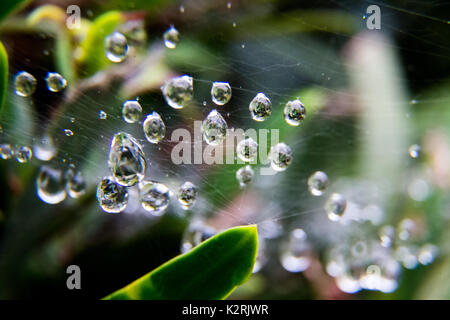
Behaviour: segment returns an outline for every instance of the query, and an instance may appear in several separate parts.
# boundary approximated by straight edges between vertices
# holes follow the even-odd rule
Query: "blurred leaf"
[[[7,0],[3,1],[0,1],[0,21],[1,21],[12,12],[19,9],[23,7],[28,3],[31,1],[29,0]]]
[[[7,53],[2,43],[0,41],[0,110],[2,109],[5,99],[8,81],[8,60]]]
[[[115,30],[118,25],[124,21],[124,15],[118,11],[111,11],[103,14],[94,21],[89,30],[86,37],[81,44],[82,53],[79,61],[82,66],[80,70],[83,70],[84,76],[89,76],[100,70],[111,63],[105,56],[104,45],[104,39]]]
[[[55,61],[57,69],[71,85],[75,83],[75,74],[73,56],[73,50],[69,33],[66,28],[66,12],[58,6],[50,5],[45,5],[37,8],[30,13],[26,20],[30,26],[34,26],[41,25],[46,27],[52,34],[55,38]]]
[[[171,260],[127,286],[106,297],[105,299],[207,299],[224,299],[238,286],[242,284],[250,277],[256,257],[257,249],[257,230],[256,225],[251,225],[232,228],[212,237],[189,252]]]
[[[53,5],[44,5],[37,8],[30,13],[27,18],[27,23],[32,24],[30,25],[35,25],[45,20],[54,21],[58,22],[59,23],[65,21],[66,15],[66,14],[60,7]]]

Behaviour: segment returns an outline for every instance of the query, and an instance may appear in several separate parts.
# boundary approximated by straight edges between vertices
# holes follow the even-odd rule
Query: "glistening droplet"
[[[117,183],[118,183],[124,186],[132,186],[136,184],[144,178],[146,167],[146,162],[144,153],[142,147],[132,135],[122,132],[114,134],[111,144],[109,156],[109,167]]]

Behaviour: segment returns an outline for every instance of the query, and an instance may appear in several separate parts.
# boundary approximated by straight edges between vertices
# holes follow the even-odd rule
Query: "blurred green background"
[[[240,224],[257,223],[265,245],[264,266],[229,298],[238,299],[449,299],[450,139],[450,53],[449,4],[444,2],[385,1],[377,3],[381,9],[381,30],[368,30],[366,8],[373,3],[364,1],[213,1],[143,1],[56,0],[52,1],[6,1],[0,5],[0,39],[8,53],[9,69],[7,95],[1,114],[1,144],[36,146],[47,133],[53,140],[58,152],[49,165],[63,169],[74,163],[87,181],[86,195],[77,199],[68,199],[57,205],[46,204],[37,197],[35,182],[39,168],[44,162],[34,158],[25,164],[0,159],[0,298],[101,298],[179,254],[183,233],[192,221],[201,219],[218,230]],[[203,120],[214,107],[209,95],[212,81],[228,81],[233,89],[233,97],[226,106],[220,108],[230,128],[280,129],[280,140],[289,144],[294,152],[294,161],[288,170],[273,176],[258,176],[249,188],[241,190],[234,174],[241,165],[174,165],[169,159],[175,142],[167,140],[157,145],[147,144],[139,125],[127,124],[121,118],[121,107],[124,100],[138,98],[146,114],[157,110],[165,120],[168,139],[174,129],[182,127],[192,130],[194,120]],[[108,174],[107,161],[111,136],[121,130],[131,133],[141,141],[150,164],[149,177],[167,184],[172,190],[188,179],[200,187],[199,198],[192,210],[182,211],[173,199],[168,211],[160,218],[150,217],[135,205],[123,214],[105,214],[95,200],[95,189],[101,177]],[[377,241],[379,229],[386,225],[398,226],[405,217],[414,221],[413,242],[404,244],[416,248],[431,242],[440,249],[434,264],[403,269],[397,278],[399,287],[392,293],[364,290],[353,295],[343,292],[326,270],[331,250],[346,250],[358,241],[370,244]],[[342,225],[328,221],[323,206],[325,197],[313,197],[308,191],[306,180],[316,169],[326,172],[330,180],[329,192],[341,192],[360,209],[374,206],[383,214],[377,221],[354,216]],[[288,273],[279,263],[279,248],[291,230],[298,227],[304,229],[313,248],[310,268],[301,273]],[[185,109],[177,110],[168,107],[159,89],[166,79],[187,73],[194,78],[194,101]],[[119,64],[110,63],[104,56],[103,40],[105,36],[138,20],[143,26],[134,40],[129,37],[130,51],[126,60]],[[273,102],[273,114],[266,122],[258,123],[251,119],[247,105],[258,92],[264,92]],[[298,97],[305,105],[308,117],[300,127],[289,127],[283,119],[283,104]],[[14,95],[13,76],[23,69],[38,79],[36,93],[30,99]],[[48,71],[57,71],[67,79],[68,87],[60,93],[49,93],[43,80]],[[82,290],[66,289],[66,267],[72,264],[80,265],[82,273]],[[65,22],[68,5],[79,5],[82,18],[81,29],[67,29]],[[180,31],[180,42],[173,51],[164,46],[162,35],[172,24]],[[407,150],[413,143],[421,146],[420,157],[411,159]],[[98,113],[102,110],[108,114],[107,120],[99,120]],[[386,254],[395,258],[395,248],[390,248]],[[75,134],[69,137],[64,134],[66,128]]]

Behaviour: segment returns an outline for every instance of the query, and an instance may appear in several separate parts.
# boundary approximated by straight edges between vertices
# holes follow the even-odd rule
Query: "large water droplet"
[[[195,220],[197,221],[192,222],[189,226],[185,231],[182,238],[181,251],[183,254],[189,251],[193,248],[198,245],[202,242],[215,235],[218,232],[212,227],[199,220]]]
[[[172,108],[179,109],[183,108],[193,97],[193,78],[187,75],[184,75],[179,77],[174,78],[167,81],[165,83],[161,88],[164,97],[166,101]]]
[[[252,117],[255,121],[263,121],[267,119],[271,114],[272,110],[272,104],[270,100],[263,94],[265,93],[258,93],[250,103],[249,105],[249,109]]]
[[[344,213],[347,206],[347,202],[346,200],[341,194],[337,193],[332,193],[331,195],[325,204],[325,210],[327,211],[328,217],[331,221],[338,221]]]
[[[21,163],[25,163],[29,161],[32,157],[32,151],[29,147],[25,146],[20,146],[14,150],[14,155],[17,162]]]
[[[164,123],[162,119],[158,113],[154,112],[150,113],[152,114],[147,115],[147,116],[142,124],[144,133],[147,140],[151,143],[157,144],[158,143],[165,137],[166,128]]]
[[[258,145],[258,143],[251,138],[249,136],[248,138],[241,140],[238,144],[236,148],[236,151],[239,158],[244,161],[247,162],[255,161],[257,157]]]
[[[179,41],[179,31],[172,26],[163,34],[164,43],[167,48],[172,49],[176,48],[177,45]]]
[[[181,205],[183,209],[187,210],[188,209],[195,203],[197,196],[198,191],[196,186],[192,183],[188,181],[181,185],[178,191],[178,200]]]
[[[204,140],[210,145],[220,145],[223,141],[226,135],[227,125],[226,121],[218,111],[214,109],[210,112],[206,118],[202,123],[201,130]]]
[[[141,146],[134,137],[126,133],[120,132],[115,134],[112,140],[109,156],[109,167],[111,170],[114,177],[118,183],[124,186],[133,186],[144,178],[146,166],[145,156]]]
[[[163,184],[158,182],[150,181],[142,181],[139,185],[139,194],[140,202],[143,208],[147,211],[152,213],[153,215],[158,216],[162,215],[167,208],[169,204],[170,200],[170,190]]]
[[[122,34],[118,32],[114,32],[106,37],[104,45],[105,45],[105,53],[107,58],[114,63],[118,63],[123,61],[126,57],[128,50],[128,46],[126,37]]]
[[[298,126],[305,118],[306,114],[306,110],[303,104],[300,100],[288,101],[284,109],[284,113],[285,121],[290,125],[294,126]]]
[[[271,167],[276,171],[282,171],[286,170],[293,160],[292,151],[290,147],[284,143],[278,143],[278,144],[272,147],[271,148],[269,155],[269,159],[271,163]]]
[[[73,198],[77,198],[81,196],[85,193],[86,185],[85,179],[84,178],[81,172],[76,169],[74,165],[70,165],[68,169],[66,170],[65,175],[66,183],[65,187],[67,192],[69,196]]]
[[[112,178],[104,177],[100,182],[97,188],[96,196],[99,203],[101,207],[105,212],[112,213],[117,213],[122,212],[126,208],[128,201],[128,192],[126,188],[114,182]]]
[[[37,81],[34,76],[27,72],[23,71],[16,73],[14,82],[15,84],[15,93],[20,96],[27,97],[31,95],[35,92]]]
[[[138,101],[134,100],[129,100],[124,102],[122,109],[122,115],[124,120],[128,123],[135,123],[139,121],[141,117],[142,112],[142,108]]]
[[[72,136],[74,135],[72,134],[74,134],[72,130],[68,129],[64,129],[64,134],[69,137]]]
[[[4,160],[10,159],[12,157],[13,151],[10,144],[1,144],[0,147],[0,158]]]
[[[46,81],[48,90],[54,92],[58,92],[62,90],[67,87],[67,82],[65,78],[63,77],[58,73],[52,72],[48,72],[46,77],[45,80]]]
[[[40,199],[45,202],[49,204],[56,204],[62,202],[66,197],[66,192],[64,188],[64,179],[61,170],[53,168],[46,166],[42,166],[38,175],[36,182],[37,194]]]
[[[231,98],[232,94],[232,90],[230,85],[226,82],[214,82],[212,86],[211,92],[212,100],[215,104],[219,105],[223,105],[229,102]]]
[[[319,171],[314,172],[309,178],[307,182],[310,193],[315,196],[321,196],[327,187],[328,185],[328,177],[325,172]]]
[[[281,245],[280,261],[282,265],[287,271],[292,272],[301,272],[305,270],[309,267],[311,261],[310,254],[310,246],[307,241],[307,237],[305,232],[301,229],[295,229],[290,233],[288,241]]]

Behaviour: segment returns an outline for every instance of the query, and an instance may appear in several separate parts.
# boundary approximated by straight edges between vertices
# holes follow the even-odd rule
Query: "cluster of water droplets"
[[[36,181],[36,188],[38,197],[44,202],[51,204],[56,204],[61,202],[66,199],[67,195],[72,198],[78,198],[85,194],[86,188],[86,182],[81,172],[71,163],[65,170],[61,169],[61,168],[49,165],[43,165],[40,169]]]
[[[15,76],[14,80],[15,92],[18,96],[27,97],[31,96],[35,92],[37,85],[37,81],[35,77],[31,74],[25,71],[19,71]],[[54,72],[48,72],[45,78],[46,85],[48,90],[52,92],[59,92],[66,88],[67,84],[67,80],[63,76],[58,73]]]

